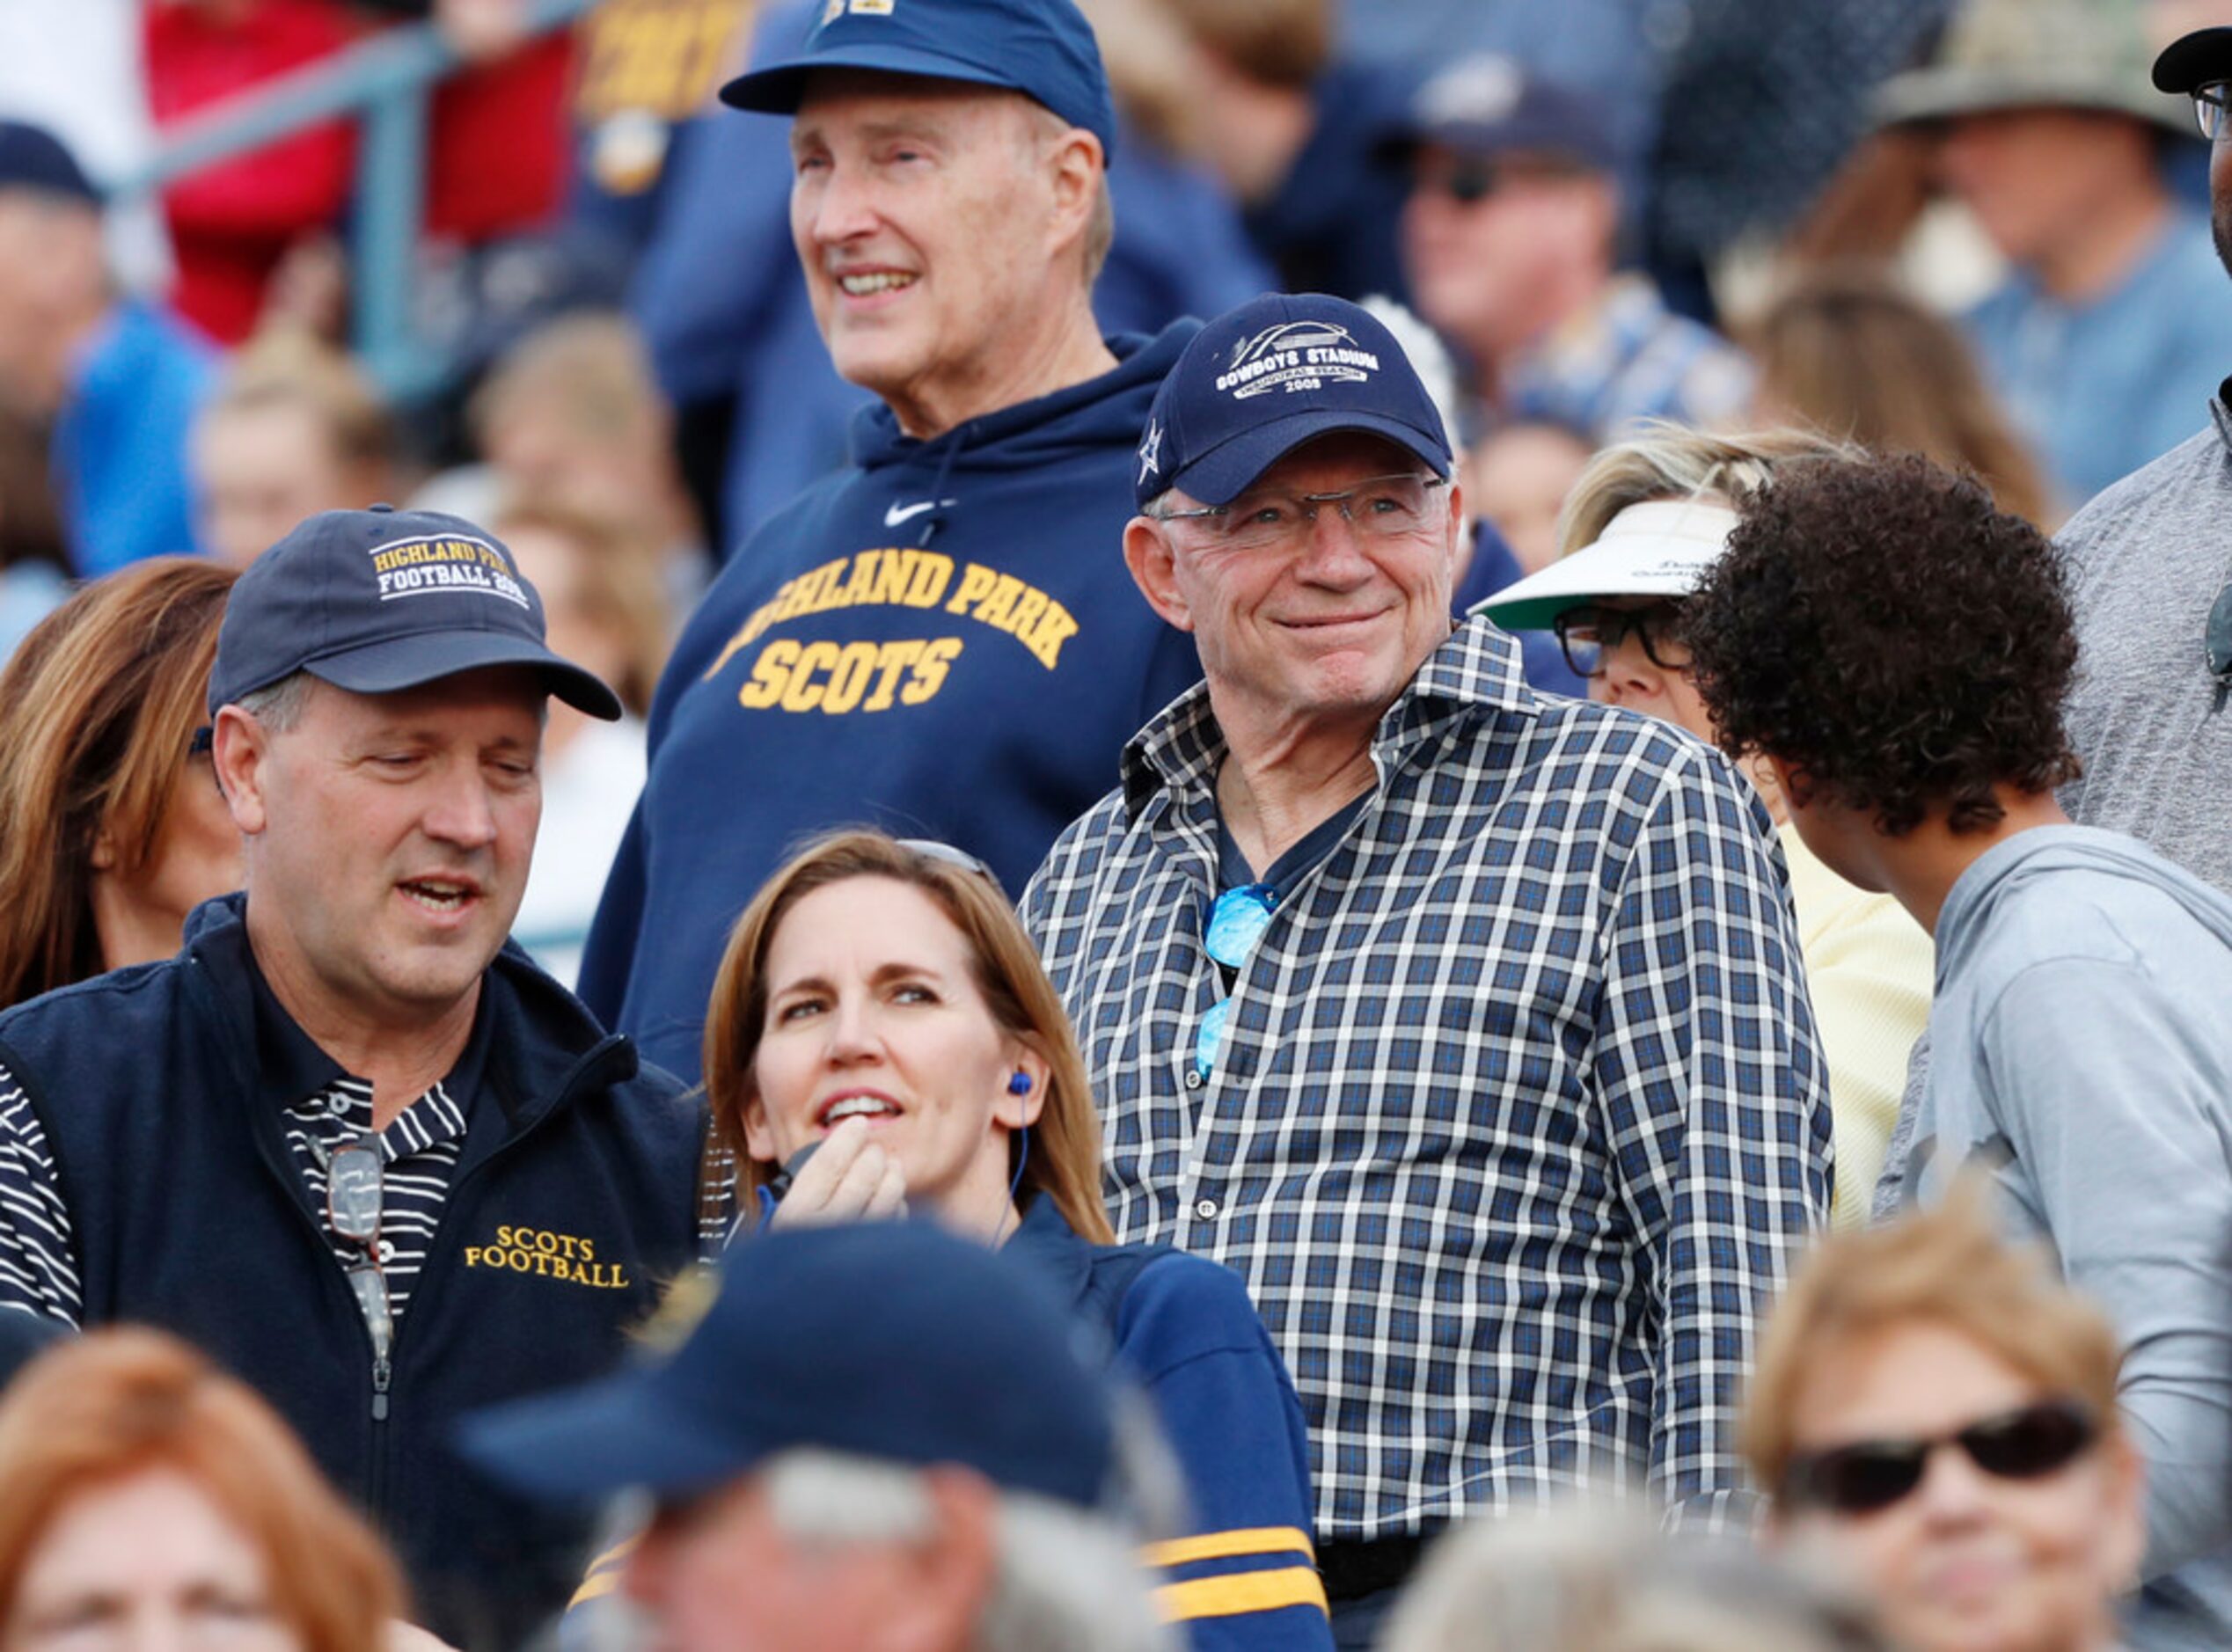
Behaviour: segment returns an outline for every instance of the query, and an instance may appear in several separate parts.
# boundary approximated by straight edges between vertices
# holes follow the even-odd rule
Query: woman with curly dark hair
[[[2232,900],[2129,837],[2068,823],[2051,790],[2076,770],[2059,716],[2077,654],[2056,554],[2034,526],[1994,508],[1980,485],[1908,457],[1797,465],[1741,501],[1727,548],[1684,616],[1693,672],[1724,748],[1766,762],[1806,844],[1848,879],[1892,893],[1936,939],[1929,1074],[1918,1099],[1910,1187],[1935,1203],[1964,1164],[1988,1171],[2014,1226],[2046,1239],[2068,1279],[2105,1305],[2128,1348],[2118,1398],[2148,1461],[2149,1547],[2132,1645],[2232,1643]]]

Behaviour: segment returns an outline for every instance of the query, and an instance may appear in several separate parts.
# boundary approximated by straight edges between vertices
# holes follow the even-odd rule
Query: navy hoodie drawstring
[[[963,444],[968,424],[956,427],[941,439],[942,453],[930,494],[931,508],[918,539],[918,548],[926,547],[942,523],[945,501],[944,493],[953,466]]]

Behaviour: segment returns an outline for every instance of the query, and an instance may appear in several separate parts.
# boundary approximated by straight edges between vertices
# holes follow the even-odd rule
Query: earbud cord
[[[1015,1210],[1015,1200],[1028,1162],[1029,1148],[1029,1134],[1028,1123],[1018,1124],[1019,1149],[1017,1164],[1010,1185],[1007,1205],[1001,1214],[996,1224],[992,1247],[998,1249],[1006,1237],[1004,1232],[1007,1212]],[[1020,1229],[1021,1217],[1019,1211],[1016,1217]]]

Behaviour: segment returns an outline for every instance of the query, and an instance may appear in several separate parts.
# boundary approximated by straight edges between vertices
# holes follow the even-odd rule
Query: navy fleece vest
[[[304,1437],[327,1473],[389,1535],[407,1568],[421,1619],[445,1639],[473,1648],[516,1645],[567,1599],[589,1533],[579,1517],[536,1509],[474,1478],[450,1451],[454,1422],[467,1409],[599,1376],[621,1358],[625,1330],[648,1315],[661,1284],[692,1259],[699,1110],[620,1038],[607,1036],[571,998],[509,947],[484,976],[484,1015],[492,1018],[487,1069],[443,1215],[384,1374],[376,1373],[367,1331],[282,1139],[280,1112],[260,1101],[242,896],[200,908],[178,959],[113,974],[34,1000],[0,1017],[0,1059],[21,1080],[49,1138],[73,1224],[86,1327],[127,1319],[161,1326],[192,1340],[262,1393]]]

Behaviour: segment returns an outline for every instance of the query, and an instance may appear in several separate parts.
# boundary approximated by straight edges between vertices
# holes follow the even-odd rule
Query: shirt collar
[[[1383,784],[1412,750],[1452,716],[1474,715],[1475,709],[1533,716],[1540,703],[1523,678],[1520,645],[1481,615],[1461,618],[1450,636],[1427,659],[1378,723],[1372,754]],[[1204,683],[1197,684],[1151,721],[1126,747],[1120,764],[1127,812],[1134,819],[1158,791],[1207,790],[1226,750]]]
[[[250,948],[244,947],[254,1027],[258,1095],[261,1106],[281,1112],[326,1090],[337,1078],[354,1078],[306,1034],[276,998]],[[468,1107],[481,1082],[490,1041],[486,982],[466,1045],[442,1085],[461,1108]]]
[[[1094,1248],[1074,1232],[1054,1200],[1040,1190],[1032,1194],[1016,1230],[1000,1248],[1019,1258],[1047,1281],[1072,1305],[1082,1299],[1090,1280]]]

